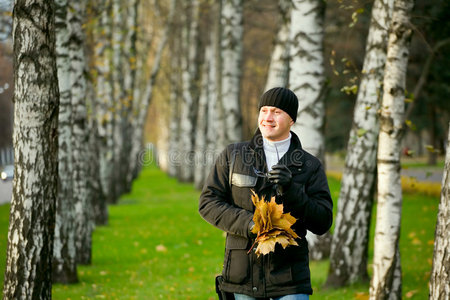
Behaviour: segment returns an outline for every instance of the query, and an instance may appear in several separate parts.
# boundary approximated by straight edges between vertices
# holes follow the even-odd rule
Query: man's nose
[[[272,112],[268,112],[267,114],[266,112],[265,119],[265,120],[272,121],[273,119],[273,113]]]

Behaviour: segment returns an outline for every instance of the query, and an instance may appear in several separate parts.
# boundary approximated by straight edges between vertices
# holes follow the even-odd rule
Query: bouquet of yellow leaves
[[[283,213],[283,205],[275,203],[275,197],[272,197],[270,202],[265,201],[263,196],[260,200],[258,195],[252,190],[252,201],[256,208],[253,219],[255,225],[252,230],[252,233],[257,234],[256,239],[249,252],[252,250],[256,243],[258,244],[255,252],[259,257],[260,253],[264,255],[275,251],[275,244],[278,243],[282,245],[283,249],[290,245],[299,246],[295,240],[299,236],[290,227],[298,220],[289,213]]]

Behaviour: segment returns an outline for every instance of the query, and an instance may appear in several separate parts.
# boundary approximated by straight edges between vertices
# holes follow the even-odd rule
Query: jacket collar
[[[280,160],[281,163],[291,167],[291,165],[298,166],[302,166],[304,158],[304,151],[301,144],[300,140],[296,134],[291,130],[291,143],[289,148],[287,152]],[[266,160],[263,148],[263,137],[258,127],[249,144],[250,151],[253,151],[256,159],[256,164],[261,167],[261,163],[264,167],[259,170],[267,170]]]

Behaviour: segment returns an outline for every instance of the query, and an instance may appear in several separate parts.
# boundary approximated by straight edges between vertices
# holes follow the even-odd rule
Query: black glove
[[[272,166],[272,170],[268,173],[268,177],[269,181],[275,184],[281,185],[285,191],[291,184],[292,180],[292,174],[291,172],[286,165],[279,164],[277,165]]]

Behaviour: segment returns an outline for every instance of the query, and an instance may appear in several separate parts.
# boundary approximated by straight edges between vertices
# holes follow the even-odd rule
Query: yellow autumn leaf
[[[255,225],[251,232],[257,235],[255,243],[252,247],[252,250],[256,243],[258,244],[255,252],[258,256],[262,254],[264,255],[274,251],[276,243],[278,243],[284,248],[290,245],[299,246],[295,240],[295,239],[299,237],[293,230],[291,226],[298,220],[289,213],[283,213],[283,205],[275,203],[275,197],[272,197],[270,201],[265,201],[264,197],[259,198],[259,197],[253,190],[251,198],[255,208],[253,220]]]

